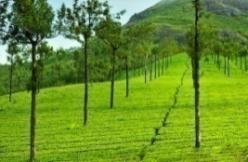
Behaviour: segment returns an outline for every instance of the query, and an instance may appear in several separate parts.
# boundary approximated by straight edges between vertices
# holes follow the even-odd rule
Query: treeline
[[[84,59],[81,53],[82,48],[60,49],[56,50],[49,46],[47,42],[42,43],[38,49],[38,54],[40,59],[39,64],[40,77],[38,81],[38,87],[39,89],[47,87],[58,86],[69,84],[75,84],[84,82],[83,76],[84,72],[84,68],[83,63]],[[30,79],[31,75],[30,72],[31,68],[29,54],[31,49],[23,47],[19,47],[18,51],[11,51],[12,46],[7,49],[8,55],[8,64],[0,66],[0,71],[1,75],[0,82],[1,85],[0,90],[0,94],[3,95],[9,94],[11,88],[12,93],[25,90],[30,90]],[[89,57],[89,82],[102,82],[110,80],[111,74],[111,60],[107,46],[98,38],[94,38],[91,42],[91,47]],[[172,39],[166,39],[160,47],[153,45],[153,51],[150,51],[148,65],[148,71],[153,74],[155,78],[160,75],[164,75],[164,70],[169,64],[173,55],[180,52],[180,46]],[[128,66],[126,66],[126,60],[121,55],[121,53],[129,53],[130,51],[124,49],[118,53],[116,68],[116,75],[115,79],[126,79],[126,70],[128,70],[130,77],[138,76],[144,73],[144,64],[142,56],[142,47],[139,46],[136,50],[138,54],[133,54],[129,56]]]

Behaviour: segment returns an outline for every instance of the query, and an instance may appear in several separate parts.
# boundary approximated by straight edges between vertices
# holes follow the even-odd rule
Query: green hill
[[[167,70],[165,75],[145,85],[143,76],[131,79],[131,98],[125,98],[125,81],[118,81],[116,85],[116,109],[109,110],[109,83],[95,83],[90,86],[90,118],[88,127],[82,127],[82,85],[71,85],[63,87],[43,89],[38,96],[37,119],[37,160],[44,162],[61,161],[104,162],[112,161],[117,162],[137,162],[141,159],[146,162],[155,162],[180,161],[193,162],[202,161],[206,162],[213,161],[228,161],[237,162],[247,160],[248,149],[247,128],[248,122],[247,117],[248,111],[247,106],[248,85],[246,84],[247,74],[232,66],[232,77],[228,78],[211,63],[202,62],[201,83],[202,145],[200,150],[194,150],[194,114],[192,81],[190,68],[180,83],[189,62],[185,55],[178,55],[173,60],[172,66]],[[8,96],[0,96],[0,156],[1,162],[22,162],[27,161],[29,153],[29,135],[30,95],[26,91],[14,95],[14,103],[8,103]],[[180,84],[179,93],[174,96]],[[178,101],[174,106],[175,96]]]
[[[104,81],[90,84],[89,109],[89,123],[85,128],[82,122],[83,90],[83,84],[78,84],[42,89],[37,96],[37,127],[36,131],[37,161],[46,162],[132,162],[200,162],[244,162],[248,161],[248,108],[248,93],[247,74],[231,61],[231,77],[227,77],[223,72],[224,67],[219,70],[211,57],[201,59],[201,93],[200,100],[201,122],[201,130],[202,146],[197,151],[194,147],[194,98],[190,60],[186,54],[174,55],[170,66],[163,75],[145,84],[143,74],[130,78],[130,97],[125,98],[125,80],[116,80],[115,97],[115,108],[110,110],[109,105],[110,82]],[[23,91],[14,94],[12,103],[8,102],[8,96],[0,96],[0,162],[24,162],[29,159],[30,123],[30,92]],[[132,17],[129,24],[133,24],[146,21],[156,24],[157,28],[157,37],[161,38],[171,36],[182,42],[185,38],[185,34],[193,24],[193,15],[192,0],[163,0],[154,6]],[[246,33],[248,21],[246,0],[206,0],[203,4],[203,9],[202,21],[213,25],[223,30],[242,33]],[[76,72],[68,71],[73,62],[66,67],[69,75]],[[238,63],[243,69],[242,60]],[[222,65],[223,67],[225,61],[221,58]],[[61,54],[62,59],[57,60],[62,62],[64,58]],[[102,75],[106,77],[107,73]],[[51,59],[51,63],[55,62]]]
[[[184,39],[186,32],[190,30],[194,20],[194,12],[193,7],[192,0],[162,0],[154,6],[134,15],[127,24],[133,24],[138,23],[143,21],[147,21],[156,25],[158,29],[157,37],[161,38],[170,37],[174,37],[180,41]],[[248,1],[244,0],[207,0],[205,1],[201,1],[202,14],[201,15],[201,22],[225,31],[236,32],[243,34],[248,34]]]

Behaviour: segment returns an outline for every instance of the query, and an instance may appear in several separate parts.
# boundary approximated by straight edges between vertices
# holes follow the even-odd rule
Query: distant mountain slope
[[[148,21],[156,25],[158,29],[157,35],[159,39],[160,38],[171,36],[176,37],[176,39],[180,40],[184,39],[185,34],[190,28],[193,24],[194,18],[194,12],[193,7],[192,0],[161,0],[160,2],[153,6],[143,11],[132,16],[128,23],[129,25],[137,23],[144,21]],[[243,33],[248,33],[248,0],[206,0],[201,2],[203,12],[202,16],[201,21],[214,26],[220,29],[227,31]]]
[[[219,14],[230,16],[239,15],[246,15],[248,11],[248,1],[246,0],[206,0],[205,2],[205,6],[207,10],[214,13]]]

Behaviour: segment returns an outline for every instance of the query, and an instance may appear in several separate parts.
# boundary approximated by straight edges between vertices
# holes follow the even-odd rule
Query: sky
[[[123,24],[127,23],[130,18],[133,14],[138,13],[144,10],[149,7],[153,6],[155,4],[161,0],[108,0],[111,7],[111,13],[116,13],[122,10],[126,10],[126,12],[124,16],[122,16],[121,20],[122,24]],[[63,48],[68,49],[66,48],[76,47],[80,45],[75,41],[66,39],[61,36],[58,36],[55,38],[47,40],[50,45],[53,46],[54,49]],[[65,3],[67,7],[72,6],[73,0],[48,0],[48,1],[52,6],[54,10],[55,11],[59,9],[63,2],[64,3]],[[2,46],[1,44],[0,49],[0,64],[3,64],[7,62],[6,59],[6,46]]]

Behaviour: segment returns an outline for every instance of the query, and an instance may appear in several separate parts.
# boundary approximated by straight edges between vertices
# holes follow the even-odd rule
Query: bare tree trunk
[[[195,40],[193,62],[193,75],[195,94],[195,146],[196,148],[200,148],[201,143],[200,140],[200,113],[199,108],[200,90],[200,86],[199,79],[200,81],[199,74],[200,65],[199,60],[200,59],[199,52],[199,33],[198,29],[199,13],[200,4],[199,0],[195,0],[194,2],[195,8]]]
[[[158,77],[160,77],[161,73],[161,60],[159,58],[158,63]]]
[[[144,73],[145,81],[145,85],[147,82],[147,58],[145,58],[144,69]]]
[[[85,40],[84,49],[84,82],[85,86],[84,91],[84,120],[83,118],[84,122],[84,125],[87,125],[88,117],[88,39],[86,36]]]
[[[155,54],[155,80],[157,77],[157,54]]]
[[[37,70],[36,53],[36,49],[37,43],[32,43],[32,76],[31,81],[32,85],[31,100],[31,110],[30,127],[30,160],[31,162],[35,161],[36,155],[36,148],[35,144],[36,134],[36,102],[37,84]]]
[[[110,97],[110,108],[113,108],[114,106],[114,93],[115,79],[115,69],[116,57],[115,52],[116,54],[116,50],[114,47],[112,50],[112,65],[111,80],[111,87],[110,94],[111,92]]]
[[[167,55],[166,60],[166,68],[170,67],[169,66],[169,59]]]
[[[153,59],[151,55],[150,66],[150,81],[152,81],[153,77]]]
[[[11,65],[10,66],[9,81],[9,102],[13,101],[12,100],[12,83],[13,79],[12,81],[13,77],[13,54],[11,54],[11,59],[10,57],[11,61],[10,59]]]
[[[126,71],[126,97],[129,97],[129,71],[128,60],[128,56],[125,57]]]
[[[224,60],[225,64],[224,65],[224,74],[227,75],[227,60],[225,55]]]

